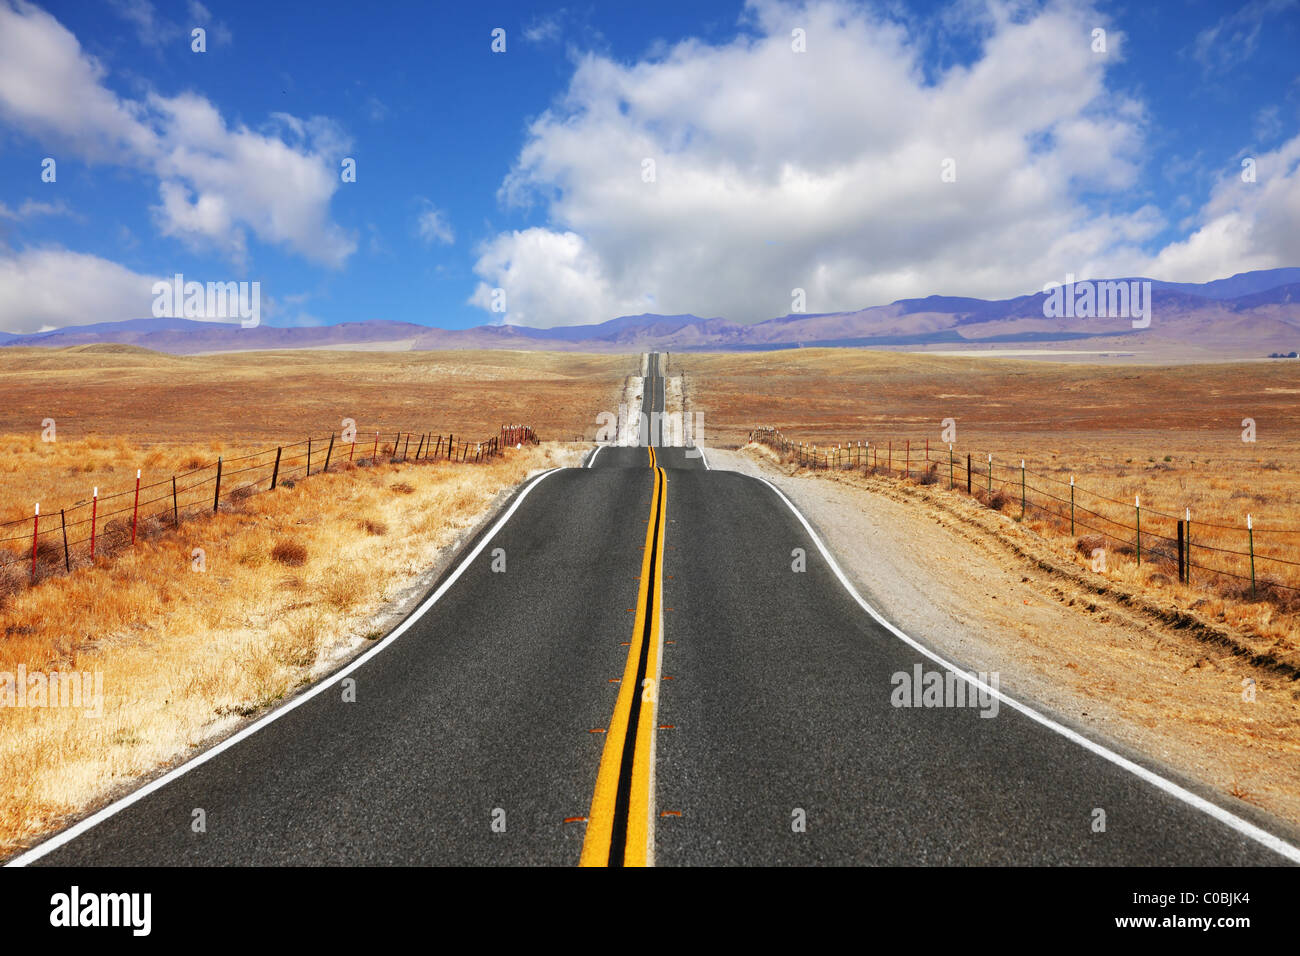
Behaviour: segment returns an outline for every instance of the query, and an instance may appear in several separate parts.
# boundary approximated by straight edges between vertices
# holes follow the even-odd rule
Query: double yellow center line
[[[660,661],[664,531],[666,524],[666,474],[657,466],[654,449],[648,449],[655,482],[645,542],[634,629],[616,703],[604,744],[580,862],[581,866],[645,866],[653,863],[653,801],[655,734]]]

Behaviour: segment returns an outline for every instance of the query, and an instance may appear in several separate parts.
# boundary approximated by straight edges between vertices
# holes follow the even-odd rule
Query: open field
[[[1026,462],[1029,489],[1023,526],[1046,537],[1072,563],[1092,574],[1096,548],[1105,549],[1105,578],[1141,590],[1174,610],[1238,632],[1244,646],[1293,672],[1300,672],[1300,576],[1300,543],[1300,385],[1291,366],[1254,364],[1126,369],[812,349],[760,355],[673,355],[672,367],[685,374],[688,407],[706,414],[706,445],[742,445],[754,425],[775,425],[787,440],[817,443],[819,455],[837,443],[870,441],[869,463],[902,479],[909,440],[911,481],[948,488],[948,449],[940,442],[942,420],[956,419],[954,483],[964,495],[966,454],[973,455],[973,493],[1012,519],[1021,520],[1020,461]],[[1192,578],[1190,586],[1177,582],[1176,518],[1192,510]],[[1247,513],[1253,515],[1257,592],[1252,600]],[[1137,563],[1134,500],[1141,495],[1143,563]],[[1069,480],[1076,477],[1076,535],[1070,535]],[[1256,442],[1242,441],[1244,418],[1255,420]],[[994,460],[993,495],[988,495],[987,454]],[[930,439],[928,478],[925,440]]]
[[[274,493],[224,495],[219,514],[193,513],[177,529],[160,520],[142,523],[137,546],[106,536],[94,566],[82,554],[70,574],[44,574],[36,588],[14,579],[0,594],[0,673],[102,675],[102,706],[12,706],[0,710],[0,856],[132,781],[216,738],[387,631],[395,607],[428,584],[430,574],[498,496],[536,469],[578,462],[582,449],[550,443],[507,453],[482,465],[417,462],[358,467],[337,456],[328,474],[291,474]],[[636,371],[636,357],[550,356],[500,352],[408,355],[284,354],[171,358],[131,349],[0,352],[0,512],[5,518],[29,514],[34,500],[70,505],[84,500],[95,483],[102,493],[132,489],[138,467],[148,480],[314,432],[319,438],[352,416],[362,437],[368,425],[489,437],[505,422],[533,423],[544,438],[567,438],[595,428],[595,412],[614,405],[625,371]],[[41,419],[56,419],[57,441],[41,441]]]
[[[396,431],[448,433],[475,440],[491,437],[505,423],[535,424],[542,440],[567,440],[596,433],[596,412],[611,407],[625,373],[636,372],[637,357],[511,352],[404,353],[272,352],[178,358],[122,345],[60,349],[0,349],[0,521],[30,517],[36,500],[45,514],[89,498],[95,485],[104,494],[132,489],[138,467],[145,484],[201,464],[315,437],[323,445],[348,417],[356,422],[359,456],[377,429],[390,441]],[[42,421],[54,419],[56,442],[42,441]]]
[[[863,438],[875,441],[929,440],[938,447],[942,418],[956,418],[960,448],[1065,457],[1067,452],[1088,452],[1080,464],[1161,461],[1171,450],[1227,466],[1270,461],[1286,454],[1300,434],[1300,366],[1277,363],[1246,363],[1191,366],[1117,368],[833,349],[805,349],[757,354],[673,353],[669,368],[687,374],[692,408],[705,411],[710,442],[729,444],[743,442],[751,427],[771,424],[805,440],[823,443]],[[1254,445],[1241,442],[1241,420],[1254,417],[1259,431]],[[1294,507],[1296,499],[1277,504]]]
[[[1300,561],[1300,516],[1300,384],[1290,366],[1252,364],[1121,369],[812,349],[759,356],[677,355],[672,360],[686,373],[690,407],[705,414],[707,443],[741,444],[752,426],[775,425],[788,439],[826,447],[860,441],[871,442],[870,463],[918,475],[927,461],[940,463],[936,480],[948,483],[948,450],[941,440],[943,419],[955,419],[955,476],[963,485],[967,453],[973,457],[973,488],[988,491],[988,454],[993,456],[993,493],[1003,490],[1008,512],[1019,514],[1021,460],[1029,473],[1028,482],[1060,500],[1029,492],[1029,519],[1044,519],[1046,506],[1063,515],[1067,533],[1071,476],[1076,476],[1078,522],[1109,538],[1099,544],[1113,551],[1137,550],[1123,526],[1135,526],[1134,497],[1141,495],[1144,548],[1150,534],[1152,558],[1170,553],[1178,518],[1191,508],[1194,560],[1238,574],[1237,587],[1249,587],[1249,559],[1227,551],[1249,552],[1246,514],[1253,516],[1258,576],[1300,587],[1300,568],[1267,560]],[[1255,421],[1255,442],[1243,442],[1243,418]]]
[[[596,411],[605,407],[620,377],[636,371],[636,356],[504,351],[405,352],[271,351],[199,356],[171,356],[127,346],[83,346],[66,349],[14,348],[0,350],[0,434],[27,433],[39,438],[41,420],[55,418],[60,439],[94,435],[146,444],[189,442],[200,437],[262,445],[338,431],[343,417],[354,418],[362,435],[370,425],[423,431],[450,428],[487,435],[496,431],[508,413],[512,421],[545,423],[544,439],[570,439],[581,432],[594,433]]]

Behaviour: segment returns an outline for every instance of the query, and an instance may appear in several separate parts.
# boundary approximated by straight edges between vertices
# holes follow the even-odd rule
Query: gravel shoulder
[[[970,670],[999,673],[1002,689],[1099,741],[1162,772],[1295,843],[1300,835],[1300,692],[1293,673],[1225,638],[1176,618],[1164,620],[1120,591],[1095,586],[1053,555],[1037,535],[969,500],[883,478],[799,470],[777,462],[765,447],[750,445],[740,450],[708,449],[710,466],[767,478],[793,500],[820,534],[865,598],[900,629]],[[1254,701],[1244,700],[1243,682],[1254,681]]]

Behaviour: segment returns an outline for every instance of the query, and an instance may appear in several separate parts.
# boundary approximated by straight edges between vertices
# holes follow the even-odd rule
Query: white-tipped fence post
[[[1137,563],[1140,567],[1141,561],[1140,519],[1140,496],[1135,494],[1135,509],[1136,531],[1136,555]]]
[[[1256,597],[1255,560],[1253,546],[1253,523],[1251,514],[1247,513],[1247,524],[1249,539],[1250,562],[1251,582],[1251,593],[1253,601]]]
[[[132,525],[132,534],[131,543],[133,547],[136,542],[136,538],[138,518],[139,492],[140,490],[141,470],[138,468],[136,481]]]
[[[1075,476],[1071,474],[1070,482],[1071,504],[1071,536],[1075,536]]]
[[[32,559],[31,572],[31,581],[34,585],[36,578],[37,546],[38,539],[39,511],[39,505],[38,501],[35,505],[33,532]]]

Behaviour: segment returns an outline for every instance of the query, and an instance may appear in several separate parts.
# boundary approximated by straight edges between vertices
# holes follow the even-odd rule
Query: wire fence
[[[780,429],[764,425],[749,432],[750,441],[766,445],[787,460],[813,470],[860,470],[867,474],[894,475],[925,485],[938,485],[967,494],[994,509],[1024,519],[1037,519],[1076,539],[1076,550],[1096,560],[1096,550],[1133,557],[1137,564],[1152,564],[1187,584],[1212,585],[1227,597],[1266,600],[1289,611],[1300,611],[1300,528],[1258,528],[1248,512],[1239,523],[1193,518],[1189,507],[1181,515],[1142,506],[1140,494],[1125,502],[1078,485],[1072,475],[1068,482],[1026,467],[1024,458],[1006,462],[991,452],[957,452],[953,445],[941,446],[933,458],[929,442],[905,440],[873,443],[865,439],[822,446],[787,438]]]
[[[402,432],[349,435],[350,441],[312,438],[215,461],[142,484],[142,470],[138,470],[134,487],[101,495],[96,487],[89,498],[55,509],[36,504],[32,514],[0,522],[0,586],[8,590],[113,557],[142,538],[147,538],[262,491],[294,486],[299,481],[343,466],[370,467],[383,463],[436,462],[475,463],[499,457],[507,447],[540,443],[531,425],[503,425],[497,434],[483,440],[465,440],[450,434]]]

